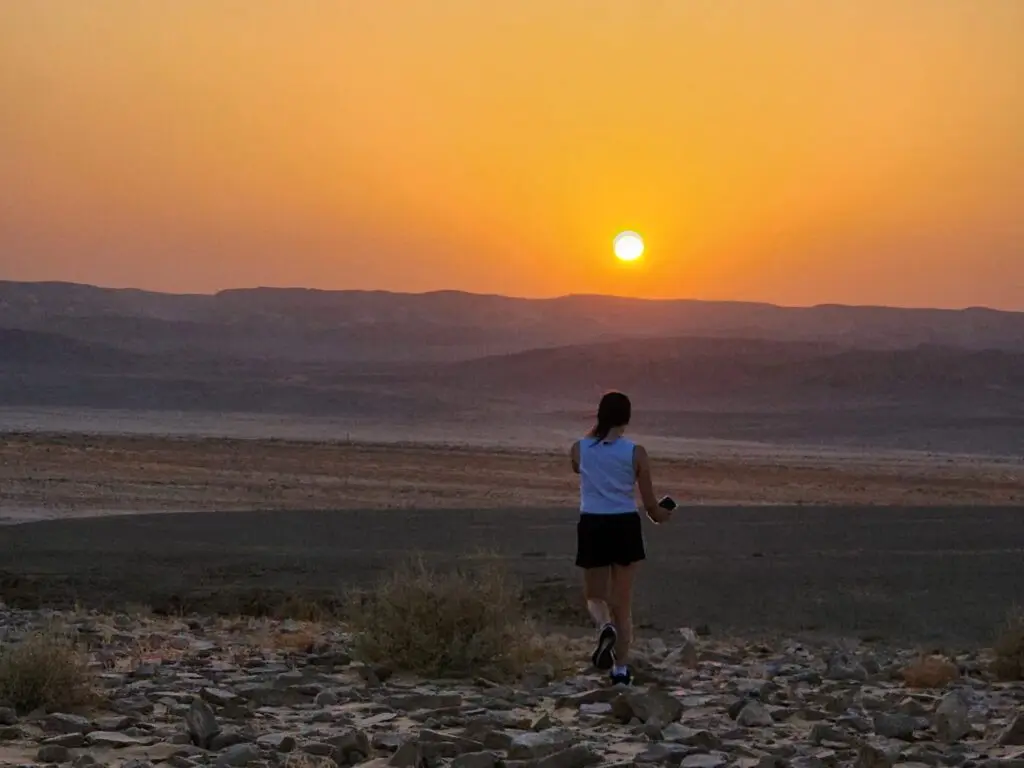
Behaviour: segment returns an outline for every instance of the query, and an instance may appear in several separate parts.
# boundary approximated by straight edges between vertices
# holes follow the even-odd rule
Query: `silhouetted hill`
[[[114,290],[74,284],[0,282],[0,326],[55,333],[139,352],[187,352],[219,357],[335,362],[448,361],[618,339],[682,336],[825,342],[856,348],[899,349],[925,344],[954,347],[1024,351],[1024,314],[981,309],[956,311],[834,306],[795,308],[740,302],[656,301],[596,296],[574,296],[537,300],[447,292],[404,294],[370,291],[326,291],[264,288],[231,290],[212,295],[175,295],[133,290]]]

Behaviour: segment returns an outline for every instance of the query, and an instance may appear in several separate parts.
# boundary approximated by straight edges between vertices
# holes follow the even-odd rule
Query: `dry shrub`
[[[992,672],[998,678],[1005,681],[1024,680],[1024,610],[1018,608],[1011,611],[997,638],[993,649],[995,657],[992,663]]]
[[[78,651],[70,638],[53,631],[42,631],[31,635],[18,644],[12,644],[0,650],[0,700],[22,712],[27,712],[42,708],[48,711],[68,711],[91,703],[95,694],[92,677],[85,659]]]
[[[960,677],[959,669],[955,663],[941,656],[932,655],[923,657],[904,668],[901,672],[904,681],[907,686],[913,688],[943,688]]]
[[[496,561],[479,560],[465,567],[443,572],[429,568],[421,559],[414,559],[367,591],[354,595],[349,612],[349,623],[354,635],[354,652],[365,662],[386,664],[396,670],[429,676],[456,677],[479,675],[503,679],[519,676],[534,662],[549,662],[556,674],[563,671],[566,660],[554,643],[541,636],[525,613],[521,587]]]

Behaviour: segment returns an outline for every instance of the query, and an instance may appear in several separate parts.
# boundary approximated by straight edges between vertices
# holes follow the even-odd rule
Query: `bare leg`
[[[617,639],[615,649],[616,662],[620,665],[625,665],[631,645],[633,633],[631,611],[633,584],[638,563],[634,563],[627,566],[612,566],[611,572],[610,603],[612,620],[617,632]]]
[[[584,594],[589,614],[599,629],[612,622],[612,616],[609,605],[611,568],[605,567],[584,569]]]
[[[615,665],[615,655],[614,650],[617,640],[609,603],[610,570],[607,566],[585,570],[584,589],[588,610],[599,630],[596,647],[591,657],[594,667],[605,670],[610,669]]]

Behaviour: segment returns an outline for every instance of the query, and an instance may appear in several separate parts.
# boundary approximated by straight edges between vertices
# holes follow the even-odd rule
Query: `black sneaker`
[[[607,624],[602,628],[597,642],[597,646],[592,655],[592,662],[595,668],[602,670],[611,670],[615,663],[615,657],[614,650],[617,639],[617,633],[613,625]]]
[[[620,685],[631,686],[633,681],[632,675],[628,668],[623,673],[616,673],[613,671],[610,676],[612,685]]]

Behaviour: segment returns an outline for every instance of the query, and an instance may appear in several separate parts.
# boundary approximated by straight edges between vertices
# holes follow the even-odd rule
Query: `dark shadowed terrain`
[[[883,637],[922,643],[986,643],[1012,603],[1023,601],[1024,526],[1021,508],[781,508],[766,509],[702,508],[688,510],[669,526],[646,526],[650,555],[639,589],[638,622],[662,630],[708,623],[714,631],[809,631]],[[495,551],[526,579],[533,605],[554,622],[583,625],[576,574],[571,565],[575,517],[571,509],[559,509],[213,513],[43,522],[0,528],[0,597],[15,604],[83,602],[92,605],[145,604],[161,610],[233,610],[272,605],[275,593],[336,595],[388,572],[407,554],[419,549],[435,562],[449,563]]]
[[[645,432],[667,437],[826,447],[849,447],[1018,456],[1024,451],[1024,314],[983,310],[951,311],[848,307],[784,308],[765,305],[579,297],[535,301],[449,292],[419,295],[269,289],[229,291],[212,296],[178,296],[76,285],[0,283],[0,408],[114,409],[141,412],[233,413],[332,418],[399,428],[432,425],[489,425],[496,433],[529,421],[571,430],[587,419],[601,392],[618,387],[632,394]]]

